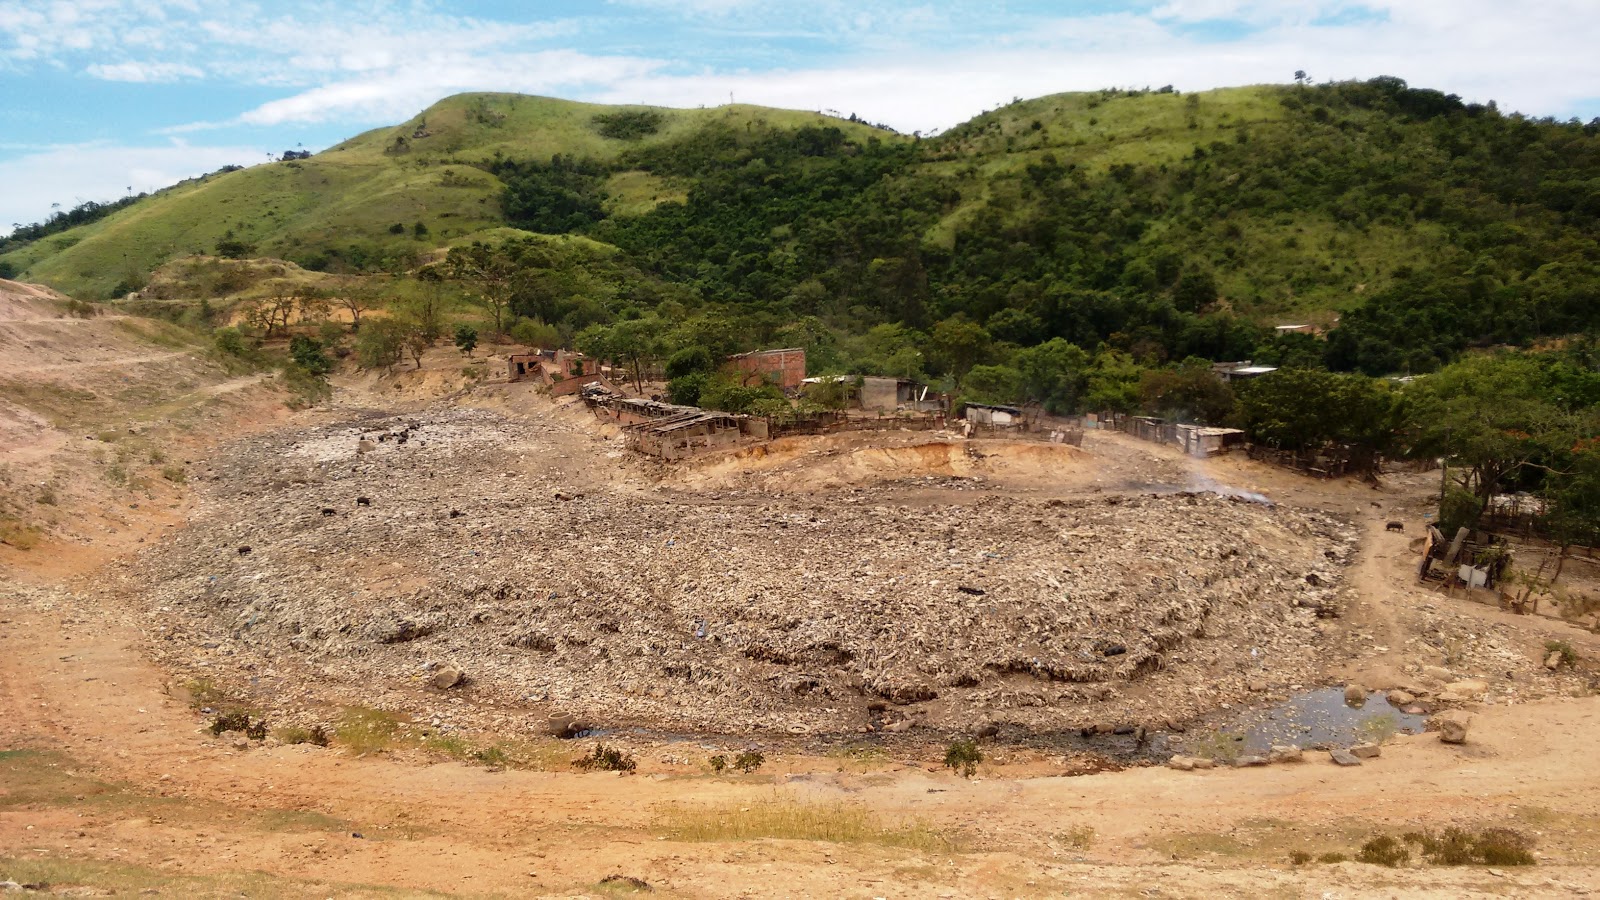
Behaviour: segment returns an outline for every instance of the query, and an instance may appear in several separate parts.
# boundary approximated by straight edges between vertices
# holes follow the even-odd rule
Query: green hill
[[[1259,86],[1194,93],[1113,90],[1020,100],[927,139],[815,114],[740,106],[693,110],[601,106],[497,93],[452,96],[399,126],[370,131],[311,157],[221,173],[185,183],[28,244],[0,243],[0,264],[78,296],[106,297],[140,285],[157,266],[195,253],[274,257],[322,272],[407,272],[453,246],[532,233],[572,235],[583,243],[540,241],[514,251],[524,274],[512,310],[574,334],[589,326],[657,316],[670,344],[720,350],[808,336],[820,359],[862,370],[916,358],[919,373],[963,379],[971,365],[1007,365],[1016,351],[1060,339],[1091,350],[1101,345],[1147,361],[1250,357],[1380,373],[1431,370],[1470,346],[1528,342],[1600,327],[1600,125],[1525,118],[1385,78],[1314,86]],[[1283,322],[1331,328],[1326,341],[1271,333]],[[953,334],[974,346],[953,350]]]
[[[674,139],[713,122],[739,127],[758,121],[785,128],[829,122],[860,138],[881,131],[815,114],[744,106],[689,110],[612,107],[512,94],[465,94],[447,98],[401,126],[372,130],[306,159],[275,162],[201,177],[164,190],[91,224],[73,228],[0,255],[21,275],[76,296],[106,297],[118,286],[137,287],[145,274],[180,256],[214,253],[223,241],[238,241],[250,253],[314,264],[332,259],[352,269],[405,267],[419,254],[464,236],[505,225],[497,200],[505,186],[498,178],[470,164],[502,155],[509,158],[547,160],[558,154],[610,161],[626,149]],[[605,137],[595,117],[644,111],[660,117],[659,129],[632,139]],[[619,179],[619,199],[639,210],[658,189],[637,175]]]

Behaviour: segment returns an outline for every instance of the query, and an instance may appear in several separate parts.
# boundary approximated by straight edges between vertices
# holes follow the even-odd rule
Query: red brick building
[[[743,385],[752,386],[764,383],[774,384],[786,391],[794,391],[800,388],[806,376],[805,352],[803,348],[787,348],[774,350],[754,351],[730,356],[724,368],[737,376]]]

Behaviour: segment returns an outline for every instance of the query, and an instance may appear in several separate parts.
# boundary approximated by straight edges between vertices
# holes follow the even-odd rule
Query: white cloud
[[[496,55],[480,57],[439,54],[413,66],[395,67],[317,87],[284,99],[272,101],[242,114],[237,121],[251,125],[275,125],[292,122],[322,122],[344,118],[363,122],[406,119],[441,97],[464,91],[490,90],[532,93],[575,92],[647,76],[664,65],[658,61],[626,57],[597,57],[569,51],[551,51],[541,53]]]
[[[264,152],[254,147],[232,146],[193,146],[177,142],[165,146],[133,147],[105,144],[57,146],[0,161],[0,183],[7,187],[0,195],[0,234],[9,232],[13,223],[31,223],[48,215],[54,203],[64,210],[90,200],[104,202],[124,196],[129,192],[152,191],[229,164],[247,165],[263,158]]]
[[[85,71],[91,76],[105,80],[122,82],[149,83],[169,82],[203,77],[204,73],[196,67],[180,63],[142,62],[126,62],[117,64],[97,64],[89,66]]]

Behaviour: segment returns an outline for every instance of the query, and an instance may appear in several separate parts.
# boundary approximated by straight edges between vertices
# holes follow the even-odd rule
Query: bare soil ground
[[[927,437],[825,441],[665,472],[628,458],[581,413],[475,380],[442,353],[417,372],[342,380],[336,407],[285,417],[275,392],[216,373],[147,401],[128,396],[109,416],[49,428],[5,451],[9,471],[62,471],[62,516],[31,550],[0,546],[0,882],[49,883],[40,892],[190,896],[612,896],[637,890],[682,897],[1359,896],[1575,896],[1600,891],[1600,770],[1591,760],[1600,725],[1590,672],[1600,647],[1584,630],[1415,587],[1408,536],[1383,530],[1391,518],[1416,531],[1430,485],[1427,476],[1387,478],[1382,486],[1312,481],[1233,458],[1202,462],[1115,435],[1091,435],[1082,453],[910,450]],[[430,646],[403,675],[381,660],[433,636],[388,646],[357,635],[267,658],[281,632],[257,642],[243,602],[228,627],[201,585],[212,572],[177,568],[208,547],[223,578],[312,585],[384,586],[387,599],[424,588],[409,571],[434,572],[429,552],[488,553],[497,566],[567,564],[598,539],[629,555],[676,527],[698,531],[693,554],[658,570],[706,578],[734,565],[712,551],[756,555],[777,584],[796,553],[840,579],[869,568],[881,598],[954,543],[968,576],[984,573],[1001,597],[1022,585],[981,552],[1053,555],[1030,526],[1043,517],[1054,534],[1192,512],[1242,517],[1222,530],[1256,568],[1282,571],[1249,584],[1269,594],[1315,570],[1336,579],[1341,618],[1309,619],[1282,678],[1243,670],[1226,637],[1187,636],[1169,675],[1234,706],[1326,682],[1449,694],[1438,673],[1484,682],[1485,692],[1459,703],[1475,716],[1467,744],[1443,745],[1434,734],[1395,737],[1359,769],[1336,768],[1323,753],[1274,767],[1187,772],[1115,762],[1088,776],[1083,756],[998,734],[973,780],[951,774],[917,732],[816,746],[758,731],[734,740],[684,712],[693,682],[644,684],[642,721],[687,723],[695,734],[607,734],[638,760],[635,775],[576,771],[568,762],[594,744],[528,736],[526,718],[564,707],[493,689],[500,671],[480,670],[477,685],[442,693],[422,685],[420,664],[471,651],[467,643]],[[1444,827],[1511,827],[1535,839],[1538,866],[1385,867],[1351,861],[1291,866],[1290,851],[1351,854],[1370,836]],[[79,476],[81,431],[131,421],[184,448],[191,478],[162,485],[154,503],[103,476]],[[345,727],[331,747],[210,735],[202,707],[226,695]],[[417,443],[347,458],[346,425],[396,416],[493,423],[515,441]],[[859,519],[874,543],[826,530],[793,553],[760,549],[796,514]],[[1018,730],[1079,701],[1049,695],[1039,707],[999,695],[963,699],[962,716],[1013,717]],[[592,628],[579,600],[566,618],[548,600],[540,621],[620,652],[623,633]],[[757,773],[712,773],[709,755],[743,750],[749,740],[767,752]],[[1103,682],[1055,682],[1017,673],[1028,685],[1112,686],[1123,705],[1156,699],[1113,673]],[[503,665],[547,680],[578,669],[519,649]],[[359,507],[343,493],[374,497],[386,479],[407,488],[411,508]],[[1170,493],[1217,486],[1268,495],[1271,507]],[[1569,641],[1580,666],[1550,672],[1542,664],[1546,640]],[[370,565],[318,565],[305,550],[337,543]],[[523,509],[533,507],[515,542],[499,523],[449,524]],[[1091,552],[1150,556],[1144,536],[1127,532]],[[1312,523],[1325,520],[1354,551],[1336,560]],[[184,413],[145,420],[143,410],[198,392]],[[338,707],[364,700],[394,715],[353,720]],[[893,652],[866,629],[857,655],[870,661]],[[54,360],[6,345],[12,371]],[[773,724],[798,722],[809,701],[797,693]],[[1104,575],[1108,592],[1137,591],[1137,577]],[[692,624],[670,619],[675,641],[697,646]],[[950,645],[929,627],[919,648],[920,656]],[[731,679],[707,694],[736,710]],[[420,499],[415,480],[432,465],[436,484]],[[331,452],[321,481],[295,481]],[[841,682],[839,702],[874,702]],[[1079,521],[1130,505],[1128,519]],[[893,720],[939,699],[887,708]],[[358,507],[396,519],[350,521]],[[128,362],[130,376],[172,361]],[[947,605],[927,613],[941,623],[962,608]],[[936,534],[933,555],[908,541]],[[479,627],[450,620],[436,636]],[[1192,522],[1192,542],[1218,541]],[[126,358],[166,351],[125,346]]]

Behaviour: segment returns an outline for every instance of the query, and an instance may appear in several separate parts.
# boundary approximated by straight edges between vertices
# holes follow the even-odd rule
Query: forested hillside
[[[403,126],[371,132],[315,156],[215,175],[146,198],[86,224],[3,247],[0,265],[69,291],[100,296],[138,288],[157,265],[188,254],[282,257],[315,271],[414,273],[445,250],[483,240],[475,265],[449,268],[464,281],[493,268],[508,312],[562,333],[661,360],[690,348],[714,354],[779,342],[811,348],[815,369],[924,375],[989,396],[1043,399],[1029,363],[1069,346],[1108,371],[1120,365],[1235,358],[1383,374],[1430,372],[1474,345],[1519,344],[1600,328],[1600,124],[1528,119],[1385,77],[1366,82],[1239,88],[1183,96],[1169,89],[1068,94],[1012,103],[929,139],[821,116],[744,107],[703,110],[612,108],[498,94],[450,98]],[[1327,338],[1272,332],[1281,323],[1319,325]],[[581,235],[582,242],[533,239],[533,233]]]

